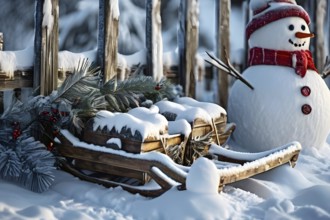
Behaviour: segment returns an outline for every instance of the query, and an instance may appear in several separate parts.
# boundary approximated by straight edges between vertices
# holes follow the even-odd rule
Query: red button
[[[310,95],[311,93],[311,89],[307,86],[303,86],[301,89],[301,94],[306,97]]]
[[[312,109],[312,107],[310,105],[306,104],[304,104],[301,109],[303,113],[303,114],[307,115],[311,113]]]

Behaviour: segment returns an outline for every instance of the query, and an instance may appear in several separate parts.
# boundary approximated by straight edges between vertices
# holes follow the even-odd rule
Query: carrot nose
[[[295,37],[300,38],[313,38],[314,36],[314,34],[312,33],[306,33],[300,32],[296,32],[295,35]]]

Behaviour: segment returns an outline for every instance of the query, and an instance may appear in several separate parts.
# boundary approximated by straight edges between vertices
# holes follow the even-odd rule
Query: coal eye
[[[288,25],[290,26],[288,27],[290,31],[293,31],[294,29],[294,25],[290,24],[292,25]]]
[[[304,25],[302,25],[301,28],[303,31],[306,30],[306,26]]]

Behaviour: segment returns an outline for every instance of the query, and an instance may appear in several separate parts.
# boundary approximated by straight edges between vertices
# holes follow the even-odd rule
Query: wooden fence
[[[16,53],[22,53],[34,58],[30,66],[16,66],[11,75],[2,65],[0,56],[0,114],[9,103],[5,99],[13,93],[20,93],[21,88],[29,88],[38,89],[40,94],[47,95],[57,88],[59,73],[67,71],[59,68],[59,53],[58,49],[59,35],[59,0],[36,0],[35,21],[35,33],[34,48]],[[199,0],[180,0],[179,15],[178,46],[178,66],[163,66],[163,49],[161,31],[161,0],[146,0],[146,27],[145,32],[146,36],[145,55],[146,63],[145,74],[152,76],[158,81],[162,76],[171,78],[182,85],[185,95],[195,97],[196,87],[196,77],[201,69],[197,64],[198,35],[199,29]],[[94,60],[101,67],[104,82],[116,76],[121,71],[118,65],[118,45],[119,11],[118,0],[99,0],[98,46]],[[216,44],[213,53],[224,60],[225,52],[230,56],[230,37],[229,24],[231,0],[215,0],[216,28]],[[214,101],[226,108],[229,84],[227,74],[221,73],[212,74],[212,69],[208,65],[207,72],[215,77],[218,85],[215,92],[218,96]],[[315,11],[313,15],[318,22],[311,28],[318,33],[321,29],[322,19],[326,19],[325,15],[321,18],[314,16],[324,5],[324,0],[310,1],[310,8]],[[316,38],[315,44],[313,48],[314,53],[321,61],[324,47],[320,47],[325,39]],[[251,13],[246,6],[246,23]],[[3,38],[0,34],[0,51],[3,47]],[[322,65],[322,61],[319,62],[318,69]],[[330,10],[329,3],[325,6]],[[247,42],[244,48],[247,52]],[[243,3],[247,6],[248,0]]]

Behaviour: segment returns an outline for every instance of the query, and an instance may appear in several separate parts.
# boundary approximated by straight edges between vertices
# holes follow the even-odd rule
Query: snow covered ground
[[[200,180],[192,179],[187,191],[178,191],[175,187],[158,198],[153,199],[131,194],[119,188],[106,188],[102,186],[80,180],[61,170],[55,172],[56,180],[50,190],[41,194],[32,192],[12,183],[0,179],[0,219],[45,219],[49,220],[56,219],[156,219],[291,219],[330,219],[330,161],[328,156],[330,152],[330,137],[328,143],[319,150],[313,149],[303,149],[295,169],[286,165],[252,178],[225,187],[223,192],[219,193],[206,189],[203,193],[196,191],[196,184],[203,188],[212,187],[212,183],[204,183],[202,177]],[[197,168],[205,166],[212,170],[209,164],[204,163]]]

